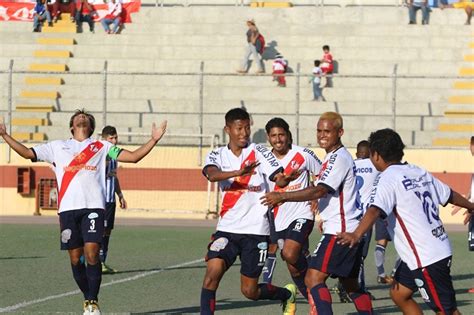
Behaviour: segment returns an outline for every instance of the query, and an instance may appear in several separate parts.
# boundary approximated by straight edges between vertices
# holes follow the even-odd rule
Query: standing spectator
[[[248,65],[250,56],[253,55],[253,59],[256,64],[258,68],[257,73],[264,73],[263,64],[261,54],[263,54],[264,46],[264,41],[263,37],[259,32],[258,28],[257,28],[254,20],[251,19],[246,22],[247,24],[248,30],[246,34],[247,40],[248,45],[247,45],[244,57],[242,61],[241,68],[236,72],[243,73],[248,73]]]
[[[466,215],[466,220],[465,218],[464,224],[468,224],[468,250],[470,251],[474,251],[474,216],[470,215],[467,211],[463,214]],[[466,197],[469,201],[474,202],[474,174],[472,174],[471,179],[471,183],[470,190],[468,193]],[[471,155],[474,156],[474,136],[471,136],[470,145]],[[452,215],[455,215],[461,208],[460,206],[453,206]],[[474,293],[474,287],[468,290],[469,293]]]
[[[428,0],[408,0],[409,23],[410,24],[417,24],[416,21],[416,12],[421,9],[422,13],[422,24],[425,25],[429,24],[430,13],[430,9],[428,5]]]
[[[119,148],[107,141],[94,140],[92,136],[95,129],[95,117],[83,110],[78,110],[70,117],[69,127],[72,137],[66,140],[57,140],[38,145],[32,148],[28,148],[7,134],[5,123],[0,123],[0,135],[11,148],[23,158],[32,160],[32,162],[43,161],[53,165],[58,184],[58,210],[60,225],[60,236],[61,250],[68,250],[73,277],[83,294],[85,300],[83,306],[84,314],[93,315],[101,315],[98,303],[98,298],[102,275],[99,252],[104,230],[104,221],[106,174],[105,170],[107,158],[123,162],[136,163],[145,157],[155,147],[166,131],[166,120],[157,128],[153,122],[151,136],[147,142],[133,152]]]
[[[89,27],[91,33],[94,33],[94,24],[93,17],[94,11],[93,6],[87,1],[89,0],[78,0],[76,7],[75,19],[77,28],[77,32],[80,33],[82,32],[82,24],[85,20],[88,23]]]
[[[313,93],[313,101],[323,101],[325,100],[323,96],[322,95],[322,90],[320,86],[321,81],[321,77],[323,74],[322,69],[321,71],[320,64],[321,64],[320,60],[314,60],[314,67],[312,71],[313,75],[310,81],[311,83],[312,81]]]
[[[321,60],[321,69],[324,75],[331,74],[332,74],[334,70],[333,57],[331,53],[330,52],[330,48],[328,45],[324,45],[322,48],[324,54]],[[325,87],[332,87],[332,79],[329,75],[329,77],[326,77],[326,83]]]
[[[40,32],[41,30],[41,26],[42,22],[46,19],[48,22],[48,26],[52,26],[51,14],[50,13],[47,6],[46,1],[47,0],[37,0],[36,4],[34,8],[34,15],[33,17],[34,21],[33,28],[33,32]]]
[[[109,0],[108,5],[108,10],[107,14],[101,21],[101,23],[104,29],[107,34],[117,34],[119,28],[122,21],[121,15],[122,11],[122,6],[120,2],[121,1],[113,0]],[[110,24],[114,25],[112,30],[111,31],[109,26]]]
[[[286,87],[286,83],[285,76],[282,75],[287,72],[287,62],[280,53],[275,56],[275,59],[272,64],[273,72],[272,74],[274,75],[273,80],[278,82],[278,86],[281,87]]]

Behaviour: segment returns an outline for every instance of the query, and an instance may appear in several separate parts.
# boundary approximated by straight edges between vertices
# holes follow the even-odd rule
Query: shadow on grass
[[[27,259],[40,259],[47,258],[44,256],[32,256],[16,257],[13,256],[9,257],[0,257],[0,260],[10,260]]]

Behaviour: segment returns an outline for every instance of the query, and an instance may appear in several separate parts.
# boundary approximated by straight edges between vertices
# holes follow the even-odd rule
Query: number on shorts
[[[91,219],[90,222],[90,230],[94,231],[95,229],[95,219]]]
[[[261,249],[259,252],[259,261],[260,263],[264,263],[266,261],[267,255],[267,249]]]

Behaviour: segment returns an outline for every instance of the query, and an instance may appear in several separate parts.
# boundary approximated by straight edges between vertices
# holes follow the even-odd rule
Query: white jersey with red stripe
[[[323,233],[334,235],[339,232],[353,232],[358,225],[362,214],[361,210],[357,209],[356,202],[358,195],[358,191],[356,185],[355,164],[350,154],[345,147],[341,147],[327,154],[323,162],[322,167],[315,185],[323,185],[328,189],[328,193],[325,198],[320,198],[318,207],[321,218],[323,222]]]
[[[271,151],[264,146],[258,144],[250,143],[246,148],[242,149],[240,156],[235,156],[228,146],[222,147],[212,151],[207,155],[203,172],[205,175],[205,169],[210,166],[216,166],[220,171],[227,172],[242,169],[244,166],[256,161],[260,163],[253,174],[246,176],[233,177],[219,182],[222,204],[219,219],[216,230],[239,234],[269,235],[269,223],[266,215],[268,208],[262,204],[260,199],[265,193],[269,191],[269,180],[272,180],[275,175],[283,171],[281,165]]]
[[[359,159],[354,160],[356,168],[356,186],[359,192],[359,197],[360,197],[357,201],[357,208],[365,213],[365,212],[368,207],[370,198],[374,183],[377,177],[380,173],[375,167],[369,158]]]
[[[279,159],[280,164],[283,166],[285,174],[289,174],[294,170],[298,170],[302,172],[298,178],[292,181],[284,188],[280,188],[273,182],[270,183],[271,190],[282,191],[297,191],[307,188],[312,182],[312,175],[316,176],[319,172],[322,164],[314,152],[309,149],[294,145],[293,144],[287,154],[281,159]],[[310,202],[286,202],[283,204],[273,209],[275,225],[275,230],[278,232],[284,230],[296,219],[302,218],[310,220],[314,220],[314,215],[311,209]]]
[[[52,164],[57,179],[59,195],[57,200],[60,200],[58,213],[68,211],[82,209],[105,209],[106,175],[106,156],[116,159],[120,150],[108,141],[95,141],[91,137],[81,142],[74,139],[52,141],[48,143],[39,145],[33,148],[36,158],[32,161],[44,161]],[[64,183],[63,178],[67,178],[66,174],[76,171],[77,172],[72,178],[69,184],[62,187]],[[90,158],[83,152],[86,149],[90,150]],[[63,195],[61,195],[61,188],[66,189]],[[75,161],[74,165],[70,164]]]
[[[398,253],[402,260],[413,270],[427,266],[452,255],[451,246],[442,222],[439,216],[439,205],[446,205],[450,199],[452,193],[451,188],[435,178],[427,171],[414,165],[406,164],[395,164],[388,167],[377,179],[370,200],[371,205],[377,207],[387,215],[388,229]]]

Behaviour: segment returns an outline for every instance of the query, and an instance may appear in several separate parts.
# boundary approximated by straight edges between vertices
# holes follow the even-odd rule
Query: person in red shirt
[[[93,16],[95,13],[95,11],[92,5],[86,0],[79,0],[76,4],[76,12],[75,19],[77,28],[77,32],[80,33],[82,32],[82,22],[86,21],[89,25],[90,32],[94,34],[94,25]]]
[[[330,48],[327,44],[322,47],[324,54],[321,60],[321,69],[323,73],[323,75],[332,74],[334,69],[333,58],[332,54],[330,52]],[[326,80],[326,86],[324,87],[332,87],[332,77],[327,75]]]

